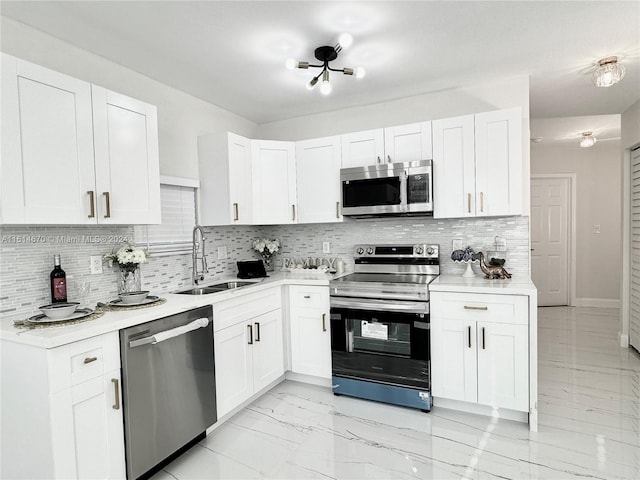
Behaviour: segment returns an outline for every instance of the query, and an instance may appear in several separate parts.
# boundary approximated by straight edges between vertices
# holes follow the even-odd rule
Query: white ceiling
[[[531,114],[533,118],[591,116],[621,113],[640,97],[640,1],[497,1],[381,1],[359,2],[301,1],[278,2],[270,1],[1,1],[1,14],[19,21],[259,123],[373,103],[524,74],[531,78]],[[335,44],[338,34],[345,30],[354,36],[353,46],[343,51],[332,66],[366,67],[368,75],[362,79],[333,74],[333,93],[327,97],[304,87],[315,72],[283,68],[288,57],[312,61],[315,47]],[[621,83],[609,88],[595,88],[589,74],[598,59],[612,54],[619,55],[628,72]],[[574,129],[557,135],[575,134]]]

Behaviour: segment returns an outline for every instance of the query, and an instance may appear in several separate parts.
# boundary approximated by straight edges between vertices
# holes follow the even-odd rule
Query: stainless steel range
[[[354,247],[355,273],[330,281],[333,388],[334,394],[351,396],[411,407],[427,411],[431,410],[429,284],[440,274],[439,245],[420,244],[416,245],[358,245]]]

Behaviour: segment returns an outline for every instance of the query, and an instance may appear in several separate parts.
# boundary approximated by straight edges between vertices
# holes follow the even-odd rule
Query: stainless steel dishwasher
[[[213,318],[211,305],[121,330],[120,335],[122,370],[127,479],[131,480],[148,477],[205,436],[205,430],[216,422],[215,371],[214,367]]]

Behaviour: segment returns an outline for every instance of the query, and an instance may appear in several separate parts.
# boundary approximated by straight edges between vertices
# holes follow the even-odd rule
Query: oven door
[[[430,326],[427,302],[413,302],[359,298],[331,298],[332,367],[334,376],[369,380],[381,383],[418,388],[426,390],[430,390]]]

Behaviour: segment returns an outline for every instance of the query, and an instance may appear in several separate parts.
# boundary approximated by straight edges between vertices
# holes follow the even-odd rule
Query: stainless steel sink
[[[230,281],[228,282],[223,282],[204,287],[197,287],[177,292],[177,294],[194,295],[202,295],[215,293],[228,290],[234,289],[248,285],[249,285],[255,282],[239,281]]]

